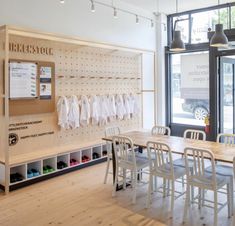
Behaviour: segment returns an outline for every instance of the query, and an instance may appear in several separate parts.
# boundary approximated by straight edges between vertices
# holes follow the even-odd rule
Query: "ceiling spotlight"
[[[91,0],[91,12],[95,12],[95,7],[94,2],[95,1]]]
[[[113,15],[116,20],[118,18],[117,13],[117,11],[115,7],[113,8],[114,12]]]
[[[152,19],[151,21],[151,27],[153,28],[154,27],[154,23]]]
[[[60,0],[60,3],[63,4],[65,3],[65,0]]]
[[[136,17],[136,24],[139,24],[139,18],[137,14]]]

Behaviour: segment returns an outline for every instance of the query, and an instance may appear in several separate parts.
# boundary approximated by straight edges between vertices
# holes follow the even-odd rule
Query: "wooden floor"
[[[145,226],[182,225],[182,219],[184,199],[180,197],[175,203],[175,211],[173,221],[169,216],[169,202],[168,198],[162,199],[161,194],[155,195],[151,209],[145,210],[146,190],[146,185],[139,188],[137,194],[137,205],[131,205],[131,189],[119,192],[116,198],[111,197],[112,184],[110,179],[108,184],[103,185],[103,177],[105,168],[105,164],[98,165],[42,182],[10,193],[8,196],[0,195],[0,226],[35,226],[58,225],[94,226],[98,225],[103,226]],[[199,212],[196,206],[194,206],[188,221],[185,225],[191,226],[208,225],[213,225],[213,210],[205,208],[201,217]],[[227,219],[227,210],[225,209],[219,213],[219,225],[224,226],[232,225],[232,220]]]

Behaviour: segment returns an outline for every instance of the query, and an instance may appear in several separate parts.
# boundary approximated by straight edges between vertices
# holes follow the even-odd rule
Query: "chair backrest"
[[[206,140],[206,133],[204,131],[198,130],[187,129],[186,131],[185,129],[183,136],[184,138],[188,138],[196,140]]]
[[[105,137],[109,137],[110,135],[110,137],[115,135],[119,135],[120,133],[120,128],[117,126],[114,126],[110,127],[106,127],[105,130]]]
[[[152,132],[152,135],[166,135],[170,136],[171,134],[171,129],[168,127],[156,125],[152,128],[151,134]]]
[[[235,145],[235,134],[229,134],[221,133],[217,135],[217,142],[219,143],[223,143],[229,146],[231,146]]]
[[[106,127],[105,130],[105,137],[111,137],[115,135],[119,135],[120,133],[120,128],[117,126],[114,126],[110,127]],[[112,142],[108,141],[106,141],[107,153],[107,154],[111,156],[112,152]]]
[[[132,140],[129,138],[124,136],[120,136],[116,135],[117,136],[113,136],[112,140],[113,144],[115,157],[117,165],[118,164],[122,164],[122,166],[127,166],[131,164],[134,167],[136,167],[136,159],[135,155],[134,146]]]
[[[213,153],[209,150],[197,148],[190,147],[186,147],[184,150],[185,159],[186,173],[187,179],[189,183],[193,181],[193,179],[195,179],[202,182],[206,185],[209,185],[214,187],[215,189],[217,184],[216,181],[215,164],[214,157]],[[208,171],[207,173],[205,169],[208,167],[211,167],[211,174],[210,172],[211,177],[208,177]],[[190,162],[192,163],[193,161],[193,166],[192,168],[192,164],[190,168]]]
[[[162,173],[166,172],[170,172],[171,175],[174,176],[174,171],[172,153],[170,148],[167,144],[159,142],[148,141],[147,144],[147,151],[149,163],[150,171],[155,170]]]

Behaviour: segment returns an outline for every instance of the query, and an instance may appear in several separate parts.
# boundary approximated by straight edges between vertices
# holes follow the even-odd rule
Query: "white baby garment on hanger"
[[[97,125],[99,122],[99,113],[100,111],[99,107],[100,109],[99,102],[99,97],[95,95],[94,95],[90,97],[90,103],[91,117],[91,121],[92,125]]]
[[[130,105],[130,96],[128,94],[124,94],[123,97],[123,101],[125,110],[124,117],[126,119],[130,119],[130,112],[131,114]]]
[[[80,106],[81,106],[80,121],[81,126],[87,126],[89,124],[90,116],[90,105],[89,101],[87,97],[83,95],[82,97],[81,95]]]
[[[125,110],[123,102],[123,98],[122,95],[118,94],[117,93],[115,100],[116,104],[116,108],[117,118],[121,120],[122,120],[125,114]]]
[[[133,107],[133,117],[141,115],[140,114],[140,100],[138,95],[134,95],[136,96],[133,95],[133,100],[134,98]]]
[[[116,109],[115,99],[114,95],[110,95],[106,98],[108,99],[108,104],[109,116],[109,120],[112,121],[116,119],[117,112]]]
[[[78,128],[80,125],[80,119],[79,102],[77,96],[73,95],[72,95],[70,99],[70,104],[68,116],[68,123],[71,128],[74,129]]]
[[[58,123],[59,126],[64,129],[68,129],[69,127],[68,118],[69,108],[69,104],[68,100],[65,96],[61,96],[58,101],[57,104]]]
[[[106,125],[107,123],[107,122],[109,115],[108,101],[107,96],[103,95],[101,97],[100,95],[99,101],[100,99],[99,104],[100,108],[99,119],[99,125],[102,126]]]

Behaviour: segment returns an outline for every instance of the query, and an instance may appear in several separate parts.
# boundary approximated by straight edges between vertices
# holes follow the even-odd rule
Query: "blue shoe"
[[[34,177],[41,175],[40,174],[40,172],[39,171],[35,169],[31,169],[32,172]]]
[[[28,170],[27,173],[27,178],[32,178],[34,176],[32,170]]]

